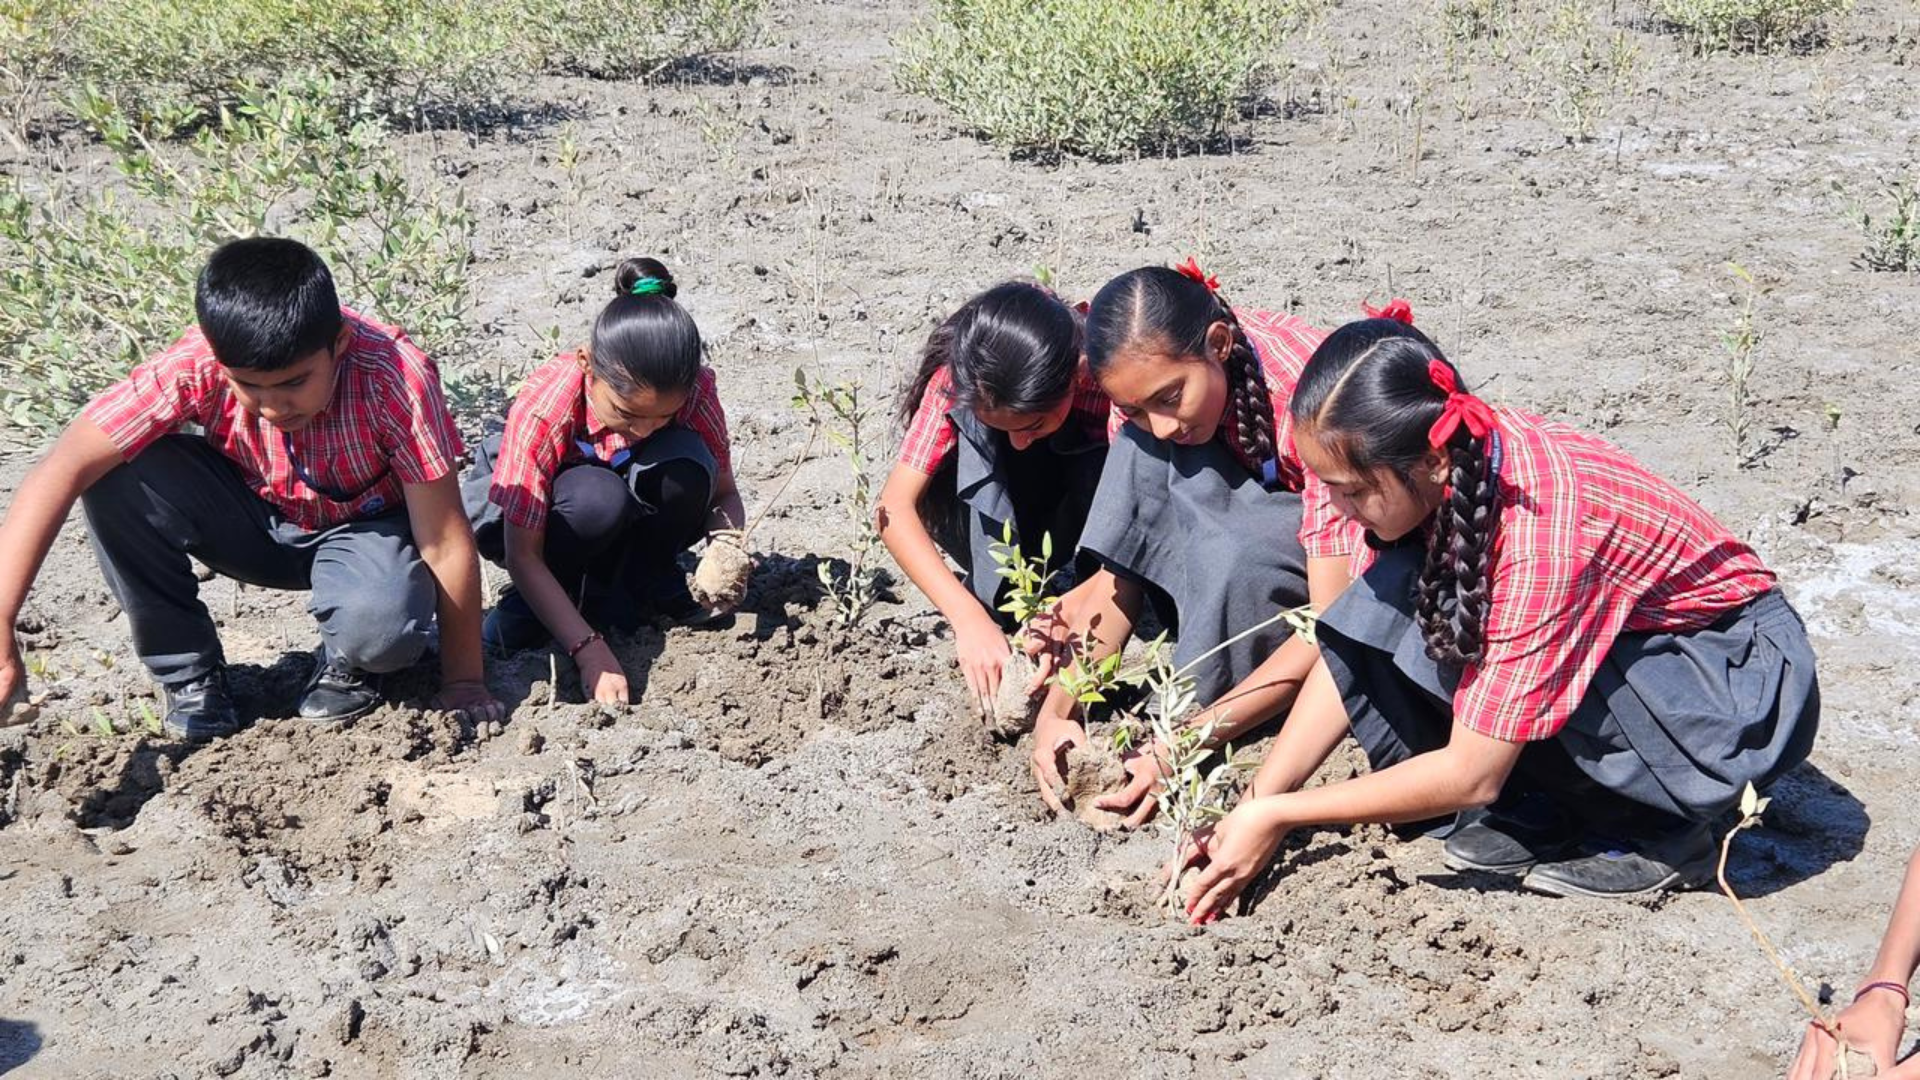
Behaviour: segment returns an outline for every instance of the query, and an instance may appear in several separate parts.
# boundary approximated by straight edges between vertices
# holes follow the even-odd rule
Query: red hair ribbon
[[[1363,311],[1368,317],[1389,319],[1410,326],[1414,325],[1413,311],[1409,302],[1401,298],[1393,298],[1384,307],[1376,308],[1363,302],[1362,307]]]
[[[1190,255],[1183,263],[1177,264],[1174,268],[1178,273],[1203,285],[1211,292],[1217,292],[1219,288],[1219,280],[1216,276],[1208,274],[1199,267],[1195,258]]]
[[[1429,430],[1429,444],[1436,449],[1446,445],[1460,426],[1464,425],[1475,438],[1484,439],[1495,429],[1497,423],[1493,411],[1482,399],[1460,390],[1454,372],[1444,361],[1435,358],[1429,362],[1429,376],[1434,385],[1447,395],[1441,414]]]

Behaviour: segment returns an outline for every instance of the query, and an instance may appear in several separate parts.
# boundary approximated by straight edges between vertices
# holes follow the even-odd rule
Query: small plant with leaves
[[[1888,184],[1882,194],[1891,207],[1877,219],[1872,210],[1860,210],[1859,215],[1861,228],[1868,244],[1856,263],[1864,269],[1886,272],[1920,271],[1920,179],[1904,179]]]
[[[1722,334],[1722,346],[1727,355],[1726,372],[1729,391],[1729,411],[1726,424],[1731,435],[1736,465],[1744,469],[1750,462],[1751,408],[1749,385],[1754,369],[1754,357],[1764,339],[1755,319],[1755,308],[1760,289],[1755,277],[1740,264],[1729,264],[1729,270],[1744,286],[1734,320]]]
[[[879,572],[872,564],[881,542],[874,515],[875,496],[869,452],[871,406],[861,401],[858,384],[850,382],[827,383],[807,377],[804,369],[796,368],[794,406],[804,411],[842,454],[851,477],[846,508],[854,534],[851,554],[843,569],[837,569],[827,560],[818,564],[818,577],[834,606],[836,623],[842,630],[853,627],[878,599]]]
[[[1042,534],[1040,554],[1036,557],[1025,556],[1016,539],[1011,522],[1004,523],[1000,539],[990,545],[989,555],[996,565],[996,571],[1006,583],[1006,598],[998,609],[1015,620],[1010,657],[1002,672],[997,694],[990,700],[981,702],[983,719],[993,734],[1011,738],[1032,729],[1038,704],[1032,690],[1040,672],[1023,647],[1028,628],[1035,620],[1052,613],[1059,599],[1048,589],[1055,576],[1051,533]],[[1077,665],[1070,662],[1062,666],[1077,671]]]

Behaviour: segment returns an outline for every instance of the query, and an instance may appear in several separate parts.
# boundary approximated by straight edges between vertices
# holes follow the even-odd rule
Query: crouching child
[[[196,283],[197,327],[90,402],[25,478],[0,524],[0,701],[17,698],[26,684],[14,623],[56,533],[76,499],[81,502],[103,575],[128,617],[136,651],[165,693],[165,732],[194,742],[224,736],[241,726],[227,684],[224,653],[189,557],[237,581],[272,589],[307,590],[320,638],[315,669],[297,707],[299,718],[323,723],[356,717],[380,703],[379,677],[420,661],[438,633],[443,682],[436,704],[482,722],[505,717],[483,681],[479,565],[454,474],[461,447],[434,365],[403,333],[340,306],[329,270],[319,255],[291,239],[254,238],[231,242],[214,251]]]

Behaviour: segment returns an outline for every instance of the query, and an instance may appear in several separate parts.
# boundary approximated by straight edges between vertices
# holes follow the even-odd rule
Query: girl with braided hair
[[[1243,802],[1179,860],[1205,866],[1188,900],[1195,920],[1214,917],[1268,865],[1286,832],[1322,824],[1422,822],[1459,812],[1444,853],[1451,868],[1520,877],[1527,888],[1555,896],[1636,897],[1707,881],[1714,868],[1713,820],[1736,805],[1747,783],[1762,788],[1806,758],[1819,721],[1814,659],[1802,623],[1755,552],[1678,489],[1605,441],[1516,409],[1490,406],[1465,391],[1457,371],[1400,307],[1397,316],[1352,322],[1328,337],[1305,368],[1291,406],[1300,453],[1345,515],[1366,529],[1360,576],[1319,621],[1320,658]],[[1349,731],[1369,756],[1370,774],[1310,789],[1302,787]]]
[[[1001,608],[1007,588],[990,555],[1008,527],[1027,556],[1039,555],[1043,535],[1062,563],[1075,552],[1105,457],[1110,402],[1087,372],[1082,354],[1083,311],[1036,283],[1011,280],[987,289],[960,306],[929,335],[919,369],[899,398],[898,414],[906,429],[899,455],[879,495],[875,526],[897,563],[954,627],[956,656],[971,693],[980,703],[993,702],[1011,652],[1007,634],[1014,622]],[[964,570],[964,580],[951,569],[943,552]]]
[[[1087,364],[1115,404],[1113,445],[1080,544],[1100,561],[1103,570],[1062,600],[1049,642],[1080,641],[1091,632],[1095,659],[1123,647],[1146,599],[1178,638],[1173,661],[1181,666],[1205,656],[1189,673],[1205,709],[1189,720],[1223,743],[1285,711],[1316,658],[1313,647],[1278,620],[1239,640],[1233,639],[1293,606],[1329,603],[1345,587],[1348,559],[1358,532],[1343,524],[1295,451],[1288,404],[1300,371],[1325,333],[1291,315],[1233,308],[1219,293],[1218,281],[1189,260],[1178,268],[1147,266],[1121,275],[1098,291],[1087,318]],[[1087,737],[1071,696],[1056,687],[1039,713],[1032,763],[1043,801],[1060,810],[1053,793],[1065,751]],[[1154,813],[1165,748],[1145,746],[1127,759],[1129,783],[1096,803],[1138,825]]]

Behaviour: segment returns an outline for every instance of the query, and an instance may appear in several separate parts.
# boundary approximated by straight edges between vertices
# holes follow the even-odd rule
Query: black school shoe
[[[1595,843],[1581,856],[1535,866],[1522,881],[1523,887],[1536,892],[1561,897],[1630,898],[1651,896],[1673,890],[1701,885],[1713,877],[1717,854],[1711,831],[1702,822],[1647,839],[1630,847]]]
[[[298,705],[297,715],[303,719],[321,722],[336,722],[354,718],[372,711],[381,701],[376,677],[353,667],[344,660],[333,656],[323,646],[319,652],[320,660]]]
[[[216,667],[202,677],[176,686],[162,686],[167,710],[161,727],[167,736],[192,743],[202,743],[234,734],[242,727],[230,696],[224,667]]]
[[[1463,812],[1444,846],[1443,863],[1455,871],[1472,871],[1517,876],[1525,874],[1538,863],[1561,857],[1574,848],[1579,838],[1573,824],[1559,807],[1543,795],[1529,794],[1490,807]]]

